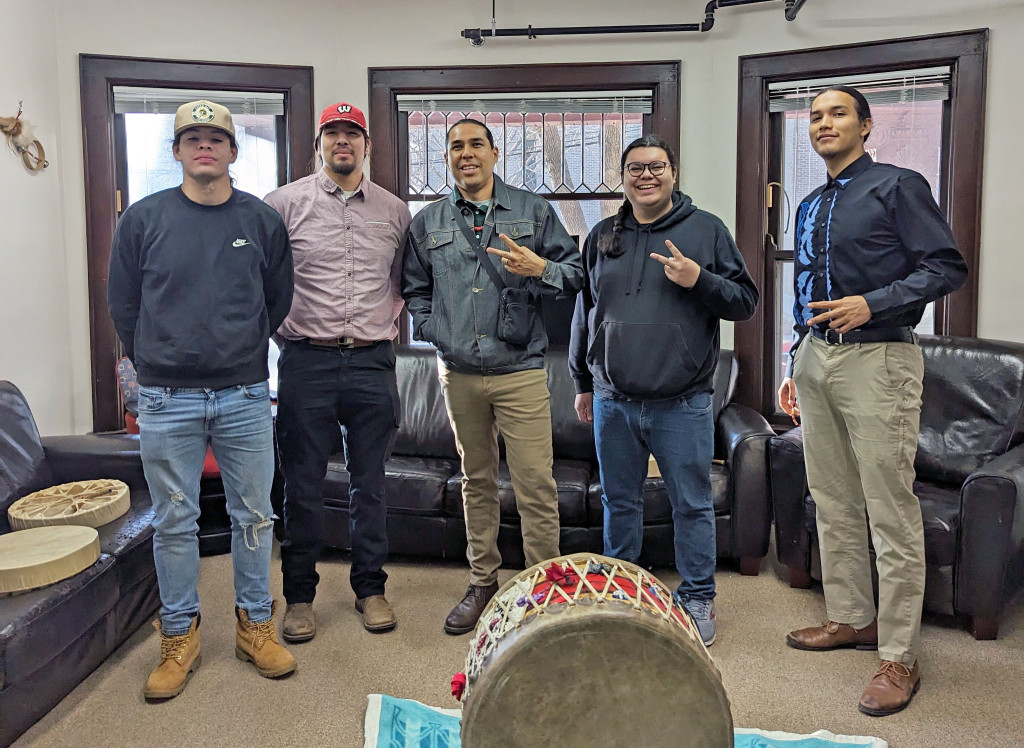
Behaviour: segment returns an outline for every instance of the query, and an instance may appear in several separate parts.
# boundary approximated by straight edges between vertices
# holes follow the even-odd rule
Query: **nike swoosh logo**
[[[245,246],[251,243],[246,239],[237,239],[233,241],[232,247],[238,247]]]

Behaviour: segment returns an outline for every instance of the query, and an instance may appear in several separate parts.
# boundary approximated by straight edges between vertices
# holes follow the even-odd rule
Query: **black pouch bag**
[[[525,346],[530,342],[535,312],[535,307],[530,293],[524,289],[505,286],[502,290],[499,297],[498,336],[503,341],[515,346]]]
[[[530,342],[536,308],[531,294],[527,289],[506,286],[494,264],[468,226],[464,214],[456,211],[454,217],[470,245],[478,257],[484,269],[499,289],[498,329],[497,333],[499,339],[511,345],[524,347]]]

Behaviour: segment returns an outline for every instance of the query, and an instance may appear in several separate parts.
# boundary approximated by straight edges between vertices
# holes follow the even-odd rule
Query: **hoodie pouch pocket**
[[[694,362],[679,325],[666,323],[606,323],[604,327],[604,351],[603,362],[608,381],[622,394],[643,399],[659,399],[673,396],[685,390],[696,375],[698,367]]]
[[[530,293],[524,289],[512,287],[505,287],[500,293],[499,299],[498,330],[498,338],[511,345],[520,346],[525,346],[530,342],[534,318],[536,312],[531,300]]]

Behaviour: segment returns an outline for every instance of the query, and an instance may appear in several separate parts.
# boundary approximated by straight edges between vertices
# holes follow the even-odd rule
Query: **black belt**
[[[356,338],[349,336],[325,339],[301,338],[293,342],[301,342],[315,347],[332,348],[352,348],[372,346],[385,341],[373,340],[367,340]]]
[[[811,331],[814,336],[829,345],[834,345],[879,342],[892,342],[917,343],[918,339],[912,327],[892,327],[890,328],[872,328],[841,333],[834,329],[826,328],[825,332],[813,327]]]

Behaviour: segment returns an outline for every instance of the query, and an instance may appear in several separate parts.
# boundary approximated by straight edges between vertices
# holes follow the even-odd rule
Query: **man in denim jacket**
[[[536,303],[540,294],[575,295],[582,286],[583,272],[579,251],[545,198],[508,186],[492,172],[499,153],[485,124],[471,119],[455,123],[448,132],[445,158],[457,187],[451,195],[428,206],[413,218],[404,262],[403,295],[414,322],[415,338],[433,343],[438,348],[439,376],[462,464],[462,487],[471,577],[467,593],[446,618],[444,628],[450,635],[471,632],[486,604],[499,588],[495,576],[502,560],[496,543],[499,525],[497,432],[504,437],[510,476],[520,517],[526,561],[529,566],[558,555],[559,523],[556,486],[552,474],[550,399],[544,366],[547,338]],[[498,337],[500,289],[486,271],[465,234],[471,232],[498,267],[505,286],[527,290],[535,301],[529,319],[529,339],[524,346],[508,343]]]

